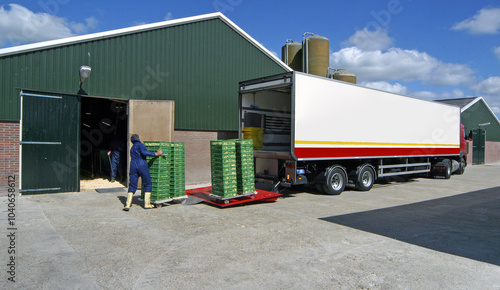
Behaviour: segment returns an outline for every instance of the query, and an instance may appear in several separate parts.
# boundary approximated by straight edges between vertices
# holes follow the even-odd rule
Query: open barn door
[[[174,109],[175,105],[174,101],[164,100],[157,100],[153,101],[149,100],[129,100],[129,134],[139,134],[142,141],[154,141],[171,142],[173,141],[174,127]]]
[[[141,141],[150,141],[173,142],[174,130],[175,108],[175,102],[168,100],[157,100],[153,101],[149,100],[129,100],[129,116],[128,120],[129,124],[128,148],[128,152],[131,146],[130,138],[131,134],[139,134]],[[130,156],[128,156],[129,160],[128,164],[130,164]]]

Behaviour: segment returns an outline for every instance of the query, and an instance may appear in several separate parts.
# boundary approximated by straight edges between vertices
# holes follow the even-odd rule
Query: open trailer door
[[[79,191],[79,147],[80,125],[80,100],[78,96],[72,95],[53,94],[27,91],[21,90],[21,97],[21,186],[20,190],[22,194],[35,194]]]

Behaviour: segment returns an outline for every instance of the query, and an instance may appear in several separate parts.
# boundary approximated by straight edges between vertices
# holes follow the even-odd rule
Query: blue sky
[[[330,63],[332,67],[346,69],[357,74],[359,84],[431,100],[439,99],[483,96],[496,115],[500,117],[500,5],[499,1],[467,0],[414,0],[306,1],[291,0],[287,1],[234,0],[182,1],[153,0],[137,1],[110,1],[41,0],[31,1],[1,2],[0,7],[0,48],[77,35],[86,34],[220,11],[268,49],[280,57],[281,47],[287,39],[301,41],[303,32],[312,32],[330,39]]]

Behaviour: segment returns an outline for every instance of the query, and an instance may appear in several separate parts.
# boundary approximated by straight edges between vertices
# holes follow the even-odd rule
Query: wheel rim
[[[371,172],[367,171],[365,171],[362,175],[362,182],[363,186],[368,187],[372,184],[372,176]]]
[[[331,179],[331,185],[332,189],[338,191],[336,190],[341,190],[343,185],[343,179],[340,173],[334,173]]]

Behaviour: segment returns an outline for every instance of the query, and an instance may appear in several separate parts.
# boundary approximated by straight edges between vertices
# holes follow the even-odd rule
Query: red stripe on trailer
[[[317,148],[313,147],[313,148],[302,147],[300,148],[295,148],[295,154],[299,159],[312,158],[321,158],[325,159],[332,158],[345,158],[368,157],[385,157],[402,156],[400,157],[409,156],[425,156],[448,155],[460,155],[460,148],[382,148]]]

